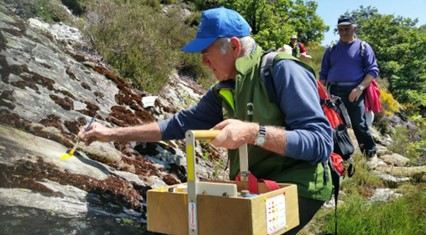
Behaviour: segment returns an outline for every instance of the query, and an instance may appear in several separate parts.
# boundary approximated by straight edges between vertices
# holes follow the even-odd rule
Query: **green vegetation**
[[[128,78],[137,86],[142,90],[153,92],[158,91],[166,82],[172,71],[176,69],[182,74],[186,74],[196,77],[209,78],[207,70],[201,66],[199,56],[178,51],[184,44],[192,38],[194,32],[184,22],[185,19],[181,16],[181,8],[178,6],[169,9],[165,12],[147,5],[139,4],[121,4],[111,0],[104,0],[99,7],[99,3],[87,4],[86,19],[88,26],[85,31],[91,38],[96,48],[123,77]]]
[[[344,203],[339,204],[338,211],[338,234],[345,235],[368,235],[372,234],[379,235],[394,235],[417,234],[425,234],[426,230],[426,209],[424,206],[426,202],[426,189],[425,185],[420,185],[414,186],[406,185],[401,192],[404,196],[393,199],[387,202],[374,202],[370,203],[366,202],[365,198],[355,192],[350,193],[348,197],[344,199]],[[302,234],[309,234],[308,230],[322,231],[315,234],[322,234],[334,232],[334,207],[320,212],[316,218],[316,226],[305,230]]]
[[[310,63],[318,73],[324,47],[318,46],[323,37],[323,33],[330,29],[316,14],[317,2],[297,0],[201,0],[171,0],[167,1],[153,0],[107,0],[98,2],[87,0],[24,0],[20,1],[2,0],[21,9],[20,15],[24,17],[32,17],[36,15],[49,22],[76,23],[61,5],[65,5],[85,23],[80,27],[109,64],[113,66],[119,74],[130,81],[142,90],[155,93],[160,89],[173,71],[192,77],[206,88],[215,82],[211,74],[201,63],[199,55],[184,53],[179,50],[187,42],[193,38],[201,10],[222,5],[235,9],[244,16],[252,27],[253,36],[263,48],[279,47],[288,42],[291,34],[299,34],[299,40],[307,46],[313,59]],[[426,26],[415,27],[417,20],[398,16],[381,14],[373,7],[362,7],[357,11],[343,13],[354,15],[359,26],[358,36],[371,44],[376,53],[382,77],[387,80],[389,93],[412,115],[418,112],[425,113],[426,102]],[[194,12],[189,15],[183,12],[188,9]]]
[[[292,0],[195,0],[191,1],[169,0],[104,0],[100,1],[82,0],[0,0],[21,9],[19,13],[24,18],[38,16],[49,22],[63,22],[77,25],[91,41],[96,49],[116,72],[142,90],[155,93],[165,84],[170,74],[176,71],[181,75],[191,77],[206,88],[215,82],[208,70],[200,64],[200,55],[184,53],[179,50],[186,43],[193,38],[201,10],[222,5],[238,10],[247,19],[253,30],[253,35],[263,48],[279,47],[288,42],[291,34],[298,34],[301,42],[305,43],[313,59],[308,62],[318,74],[325,47],[318,45],[328,27],[324,23],[316,14],[317,3],[313,1]],[[426,88],[426,25],[415,27],[417,21],[396,16],[379,14],[375,8],[362,7],[352,13],[361,27],[357,36],[369,42],[375,51],[381,72],[379,81],[383,111],[376,116],[375,125],[383,133],[390,133],[394,141],[391,150],[411,158],[412,164],[424,165],[426,154],[425,126]],[[357,172],[354,177],[343,181],[341,198],[345,203],[338,204],[339,234],[426,234],[426,188],[424,184],[398,186],[403,196],[386,203],[379,202],[367,203],[366,199],[371,196],[375,188],[382,187],[385,183],[366,170],[365,161],[357,154]],[[417,133],[409,133],[407,129],[402,127],[391,133],[387,117],[399,110],[404,107],[419,128]],[[334,231],[334,208],[322,210],[316,217],[316,223],[308,229],[312,229],[316,235]],[[227,164],[204,152],[203,156],[206,160],[211,159],[216,165]],[[61,4],[65,4],[76,16],[70,16]],[[221,173],[218,167],[214,173],[215,177]],[[184,14],[187,9],[193,12],[189,15]]]
[[[324,47],[315,45],[314,45],[306,47],[307,51],[308,49],[308,54],[312,56],[312,59],[308,60],[310,61],[305,61],[305,63],[309,64],[314,70],[316,74],[316,77],[319,78],[319,74],[321,67],[322,56],[323,56],[325,49]]]
[[[408,129],[405,127],[397,127],[395,132],[392,136],[393,144],[388,148],[392,151],[400,154],[412,160],[413,165],[423,165],[426,158],[426,139],[423,137],[426,136],[426,129],[425,127],[426,123],[426,119],[418,117],[415,118],[411,118],[416,125],[418,129],[415,131]]]
[[[219,0],[217,5],[222,5],[235,10],[241,13],[249,23],[252,29],[252,33],[258,44],[265,49],[270,48],[279,48],[288,43],[292,34],[297,34],[300,41],[315,45],[319,44],[323,38],[323,34],[328,28],[320,17],[316,14],[317,4],[315,1],[306,1],[298,0],[294,1],[288,0],[276,0],[272,1],[268,0]]]
[[[373,175],[367,169],[365,160],[359,154],[354,155],[357,171],[352,178],[344,178],[341,185],[342,192],[339,194],[338,215],[338,234],[345,235],[368,235],[372,234],[379,235],[425,234],[426,230],[426,207],[424,206],[426,202],[426,185],[423,183],[409,182],[398,185],[386,185],[378,178]],[[301,231],[300,235],[334,233],[334,207],[324,208],[314,217],[315,222]],[[368,200],[373,194],[375,189],[385,187],[394,188],[399,195],[385,202],[380,201],[370,202]]]
[[[20,10],[17,12],[22,18],[27,19],[33,17],[39,17],[46,21],[51,23],[55,22],[59,22],[61,21],[67,23],[71,23],[72,20],[66,9],[63,6],[60,0],[22,0],[18,1],[14,0],[1,0],[8,4],[13,5]]]

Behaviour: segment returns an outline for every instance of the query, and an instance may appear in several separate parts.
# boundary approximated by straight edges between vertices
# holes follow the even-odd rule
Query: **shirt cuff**
[[[286,143],[285,156],[290,157],[296,159],[300,159],[300,146],[299,148],[300,142],[301,141],[299,135],[299,134],[293,131],[286,131],[286,139],[287,139]]]

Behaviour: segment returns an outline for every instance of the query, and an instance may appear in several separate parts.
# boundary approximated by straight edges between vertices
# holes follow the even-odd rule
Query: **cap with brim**
[[[292,39],[296,39],[299,38],[295,35],[292,35],[291,38]]]
[[[338,20],[338,26],[341,25],[351,25],[355,24],[355,22],[353,18],[351,17],[345,16],[341,16]]]
[[[251,31],[249,24],[247,22],[240,14],[233,10],[222,7],[218,7],[220,8],[216,8],[204,11],[202,14],[195,39],[194,39],[184,46],[181,50],[192,53],[200,52],[208,47],[213,43],[219,38],[224,37],[240,37],[249,36]]]

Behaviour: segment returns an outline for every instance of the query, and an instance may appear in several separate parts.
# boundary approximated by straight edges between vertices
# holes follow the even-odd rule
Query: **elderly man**
[[[379,71],[374,52],[369,44],[356,38],[357,25],[352,17],[342,16],[338,19],[338,30],[340,39],[336,44],[329,47],[325,52],[322,61],[320,75],[320,82],[325,85],[327,83],[329,86],[331,94],[341,97],[348,111],[352,124],[353,129],[361,151],[367,158],[369,168],[375,168],[379,161],[376,155],[376,145],[370,131],[367,123],[364,100],[364,91],[378,75]]]
[[[331,154],[333,144],[331,127],[324,115],[320,104],[314,75],[292,60],[280,60],[274,64],[274,78],[277,100],[273,102],[268,99],[267,89],[260,79],[260,63],[264,51],[258,46],[250,35],[251,30],[246,20],[235,11],[221,7],[203,11],[196,37],[181,49],[191,53],[201,53],[202,63],[213,71],[218,83],[209,89],[196,105],[175,115],[171,119],[132,127],[116,128],[108,128],[96,122],[82,137],[88,143],[95,141],[154,141],[183,138],[186,131],[190,129],[215,129],[220,131],[216,138],[211,142],[214,146],[228,148],[230,163],[230,179],[235,179],[239,172],[239,160],[237,148],[243,144],[248,143],[249,172],[260,178],[298,185],[300,225],[288,233],[295,234],[309,222],[325,201],[330,199],[332,190],[331,181],[325,179],[326,171],[323,164]],[[222,95],[226,92],[231,95]]]

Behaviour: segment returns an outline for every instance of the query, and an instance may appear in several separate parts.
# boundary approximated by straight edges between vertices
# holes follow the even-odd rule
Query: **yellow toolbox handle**
[[[195,139],[202,140],[210,140],[215,138],[220,132],[220,130],[193,130],[192,132],[194,135]]]

